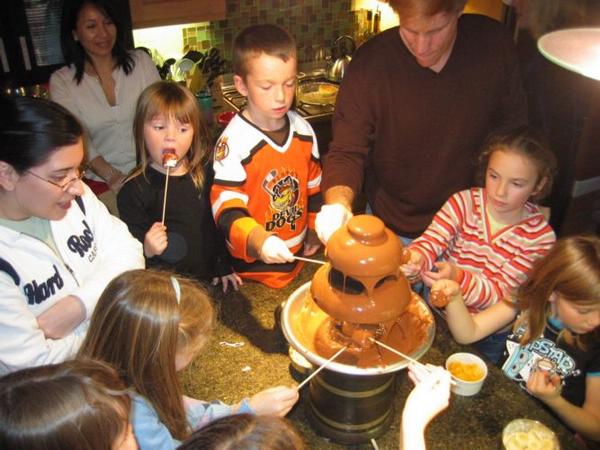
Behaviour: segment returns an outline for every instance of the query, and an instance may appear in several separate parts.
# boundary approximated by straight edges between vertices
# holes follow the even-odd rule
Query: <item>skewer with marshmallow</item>
[[[163,204],[161,224],[164,225],[165,220],[166,206],[167,194],[170,169],[176,167],[177,163],[178,163],[176,151],[172,148],[168,148],[162,150],[162,164],[166,169],[165,187],[164,189]]]

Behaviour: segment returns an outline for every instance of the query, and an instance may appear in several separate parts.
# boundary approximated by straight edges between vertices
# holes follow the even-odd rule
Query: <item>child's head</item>
[[[556,158],[549,149],[544,137],[529,127],[520,127],[510,131],[491,135],[488,139],[479,157],[479,181],[486,186],[489,195],[493,196],[497,192],[500,197],[507,194],[503,191],[502,180],[508,181],[507,189],[512,189],[513,194],[524,204],[527,200],[540,201],[550,192],[556,170]]]
[[[4,449],[57,450],[69,449],[80,450],[88,449],[121,450],[138,449],[129,422],[131,400],[115,370],[108,365],[97,361],[82,359],[59,364],[29,368],[7,375],[0,379],[0,447]]]
[[[212,331],[215,315],[211,300],[199,283],[168,272],[153,270],[134,270],[122,274],[111,281],[102,294],[92,316],[88,332],[79,354],[108,362],[116,368],[127,385],[149,400],[173,436],[182,440],[189,434],[181,397],[182,393],[176,374],[206,343]]]
[[[296,45],[292,36],[285,30],[278,26],[270,24],[251,25],[242,31],[235,37],[233,52],[233,60],[234,82],[237,89],[241,94],[247,97],[248,102],[247,107],[256,125],[261,126],[265,121],[281,120],[291,106],[295,94],[296,76]]]
[[[536,262],[527,280],[518,290],[517,297],[523,308],[529,310],[529,330],[523,341],[528,342],[541,334],[543,329],[548,312],[556,316],[564,325],[566,329],[565,337],[570,340],[575,333],[577,343],[584,346],[591,340],[599,338],[600,312],[600,238],[593,236],[573,236],[560,239],[544,257]]]
[[[290,423],[282,418],[271,416],[264,416],[245,414],[239,414],[221,418],[196,431],[187,441],[180,446],[178,450],[249,450],[258,449],[281,450],[303,450],[305,446],[300,436]]]
[[[251,70],[249,61],[263,54],[275,57],[285,62],[296,59],[296,44],[294,38],[284,29],[276,25],[270,24],[259,24],[250,26],[245,28],[235,37],[233,48],[233,60],[232,65],[234,74],[240,76],[244,81]]]
[[[203,181],[204,165],[208,157],[210,147],[209,134],[196,100],[193,94],[185,87],[177,83],[165,81],[159,81],[149,86],[141,93],[137,103],[133,127],[136,145],[136,150],[139,167],[137,173],[144,171],[149,164],[162,171],[162,158],[164,149],[174,149],[181,164],[186,164],[189,171],[196,185],[200,187]]]

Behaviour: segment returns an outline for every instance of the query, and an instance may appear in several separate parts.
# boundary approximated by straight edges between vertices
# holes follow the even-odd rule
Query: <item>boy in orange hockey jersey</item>
[[[233,118],[220,137],[215,147],[214,164],[215,177],[211,192],[212,209],[216,223],[225,235],[236,272],[244,278],[259,281],[268,286],[278,288],[287,285],[301,269],[301,263],[293,258],[297,253],[308,257],[319,249],[319,241],[314,231],[314,219],[322,203],[320,191],[321,171],[316,137],[309,123],[290,109],[294,98],[296,82],[296,48],[294,40],[286,31],[275,25],[263,24],[247,27],[235,38],[233,60],[234,80],[237,90],[247,98],[247,107]]]

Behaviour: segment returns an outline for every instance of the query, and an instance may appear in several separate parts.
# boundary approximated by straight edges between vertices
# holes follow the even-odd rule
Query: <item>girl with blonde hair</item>
[[[184,396],[176,373],[185,368],[207,342],[213,329],[216,314],[210,298],[199,283],[168,272],[153,270],[138,270],[125,273],[112,281],[101,296],[80,354],[105,361],[116,367],[127,386],[133,390],[132,423],[140,448],[156,450],[174,448],[194,430],[220,417],[238,413],[251,413],[284,416],[299,398],[296,388],[277,387],[265,390],[232,406],[216,401],[208,403]]]
[[[208,281],[215,285],[222,282],[224,292],[230,284],[235,290],[242,280],[232,271],[229,255],[222,236],[217,229],[213,220],[208,196],[213,177],[212,166],[209,162],[211,154],[210,136],[202,118],[196,99],[187,88],[175,83],[163,81],[155,83],[144,90],[138,99],[133,127],[135,136],[138,165],[119,192],[117,199],[121,218],[128,226],[131,233],[143,244],[147,267],[170,269],[202,281]],[[169,169],[167,186],[167,169],[163,163],[166,152],[176,158],[176,166]],[[168,200],[164,203],[165,188]]]
[[[527,281],[515,292],[516,301],[504,300],[475,315],[471,315],[465,306],[458,283],[450,280],[438,280],[432,287],[432,298],[445,304],[448,324],[455,339],[461,343],[470,343],[485,337],[510,323],[518,316],[512,331],[506,341],[505,359],[502,368],[505,375],[519,383],[523,388],[546,404],[571,428],[586,438],[596,441],[600,439],[600,238],[593,236],[572,236],[559,240],[546,256],[536,262]]]

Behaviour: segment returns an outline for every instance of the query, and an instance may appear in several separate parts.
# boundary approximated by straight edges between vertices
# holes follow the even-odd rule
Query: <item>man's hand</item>
[[[352,212],[343,205],[338,203],[327,205],[323,205],[320,211],[316,216],[315,227],[319,239],[325,244],[336,230],[347,223],[349,219],[353,216]]]
[[[61,339],[69,334],[81,323],[86,319],[86,310],[81,300],[75,296],[68,296],[61,299],[52,306],[37,317],[38,326],[44,333],[46,339]]]

